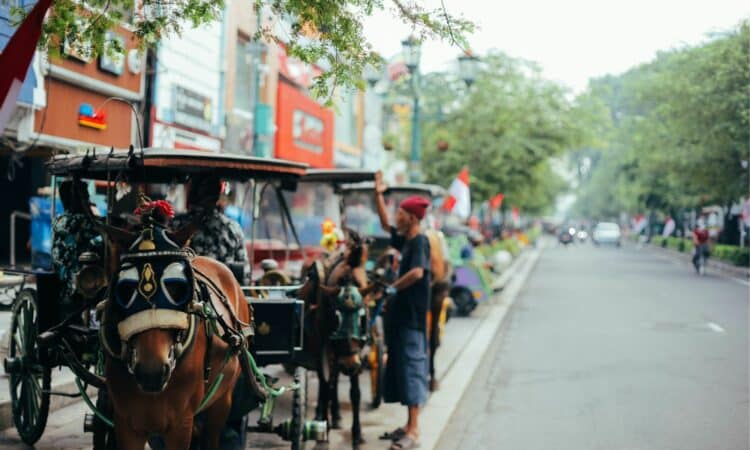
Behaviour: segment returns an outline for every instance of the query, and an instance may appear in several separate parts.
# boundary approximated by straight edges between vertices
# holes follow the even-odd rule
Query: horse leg
[[[220,439],[228,418],[231,409],[232,397],[232,390],[230,390],[217,400],[205,411],[205,422],[201,438],[201,450],[218,450],[220,446]]]
[[[325,377],[324,365],[329,363],[321,356],[319,359],[319,365],[317,369],[318,385],[318,403],[317,403],[315,420],[328,422],[328,417],[327,413],[328,407],[328,381]]]
[[[359,378],[358,374],[350,375],[350,396],[352,407],[353,418],[352,429],[352,445],[355,450],[359,448],[359,445],[365,442],[361,434],[360,413],[360,405],[361,395],[359,383]]]
[[[143,450],[147,440],[147,436],[143,433],[139,433],[127,426],[127,419],[117,418],[115,420],[115,435],[117,443],[117,448],[120,450]]]
[[[181,422],[177,423],[169,428],[168,432],[164,433],[162,437],[164,442],[164,448],[170,450],[186,450],[190,449],[193,435],[193,417],[191,413],[186,413],[186,417]],[[138,450],[144,449],[142,444]]]
[[[340,424],[341,418],[338,394],[338,387],[339,369],[337,363],[334,361],[330,361],[330,370],[331,378],[329,381],[329,400],[331,408],[332,429],[340,429]]]
[[[328,421],[328,382],[323,375],[323,370],[318,369],[318,405],[315,409],[315,420],[323,420]]]

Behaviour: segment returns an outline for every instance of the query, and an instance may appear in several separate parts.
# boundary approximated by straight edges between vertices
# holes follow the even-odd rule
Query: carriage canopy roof
[[[52,158],[47,167],[53,175],[75,175],[85,179],[112,180],[118,179],[131,182],[165,183],[185,181],[192,175],[209,174],[225,179],[244,181],[251,179],[266,179],[297,180],[305,174],[307,168],[305,164],[276,159],[216,153],[201,151],[148,148],[143,150],[88,153],[84,155],[59,155]]]
[[[411,183],[412,184],[393,185],[389,185],[386,195],[390,194],[399,193],[422,195],[432,198],[440,197],[446,195],[446,190],[441,186],[433,184]],[[360,183],[353,183],[342,186],[342,190],[347,191],[372,191],[374,188],[374,183],[370,182],[362,182]]]
[[[358,169],[308,169],[305,174],[300,180],[301,182],[320,183],[325,183],[333,186],[337,188],[344,185],[355,183],[372,182],[376,176],[374,171]]]

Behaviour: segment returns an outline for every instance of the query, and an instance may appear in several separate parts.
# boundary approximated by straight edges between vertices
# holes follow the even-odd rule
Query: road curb
[[[444,431],[459,402],[468,388],[473,377],[493,339],[529,275],[535,266],[544,246],[525,253],[508,271],[513,270],[510,280],[500,295],[494,298],[489,306],[490,310],[481,322],[468,344],[454,361],[452,366],[442,378],[441,383],[445,388],[432,394],[420,416],[421,432],[421,441],[420,450],[432,450],[437,446]]]

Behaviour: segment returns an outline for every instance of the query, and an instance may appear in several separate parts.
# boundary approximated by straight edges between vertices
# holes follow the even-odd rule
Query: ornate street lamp
[[[470,50],[465,52],[465,53],[458,57],[459,75],[469,88],[475,81],[477,76],[479,63],[479,58],[473,55]]]
[[[376,85],[381,78],[381,72],[372,64],[367,64],[364,68],[364,72],[363,77],[368,84],[372,89]]]
[[[413,92],[412,125],[412,134],[410,163],[410,178],[412,182],[417,182],[421,180],[419,167],[420,157],[420,124],[419,93],[419,66],[421,54],[421,43],[413,35],[402,41],[402,51],[405,64],[410,72]]]
[[[413,36],[410,36],[402,42],[402,50],[405,64],[411,73],[414,73],[419,67],[421,55],[421,42]]]

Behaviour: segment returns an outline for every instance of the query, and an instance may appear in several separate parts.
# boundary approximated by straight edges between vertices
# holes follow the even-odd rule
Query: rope
[[[245,354],[250,364],[253,373],[260,382],[262,387],[274,398],[282,395],[286,392],[296,390],[300,387],[298,383],[292,383],[291,385],[282,387],[278,389],[274,389],[267,384],[265,377],[258,367],[251,353],[247,350],[245,350]]]

